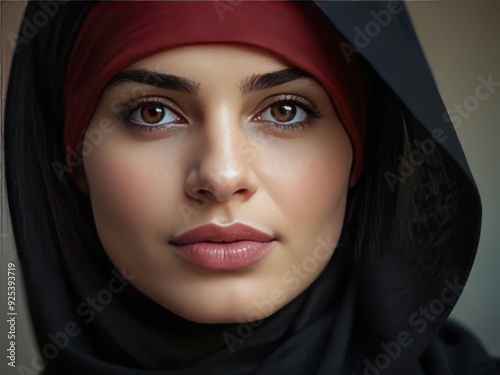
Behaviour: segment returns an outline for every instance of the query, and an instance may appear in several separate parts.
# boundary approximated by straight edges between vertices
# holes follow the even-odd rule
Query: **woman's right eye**
[[[186,123],[186,120],[169,107],[162,103],[157,101],[149,101],[145,102],[139,102],[132,104],[124,117],[124,121],[133,126],[153,128],[159,127],[163,127],[176,124]]]

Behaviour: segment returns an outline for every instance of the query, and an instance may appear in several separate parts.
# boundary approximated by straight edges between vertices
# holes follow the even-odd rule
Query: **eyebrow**
[[[146,70],[130,70],[128,71],[120,72],[111,79],[106,86],[107,89],[129,82],[134,82],[165,89],[183,92],[193,95],[198,93],[199,85],[200,84],[185,78],[173,75]],[[312,78],[308,73],[297,68],[290,68],[274,72],[259,75],[255,74],[245,79],[240,87],[240,90],[244,95],[254,91],[260,91],[284,84],[289,82],[303,78]]]
[[[296,68],[290,68],[274,72],[258,75],[255,74],[248,78],[244,81],[240,88],[243,94],[247,94],[254,91],[258,91],[267,89],[287,83],[298,79],[305,78],[312,78],[308,73],[300,69]]]
[[[182,77],[146,70],[132,70],[128,71],[120,72],[111,79],[106,86],[106,88],[111,88],[127,82],[135,82],[164,89],[165,89],[183,92],[194,95],[198,93],[199,84]]]

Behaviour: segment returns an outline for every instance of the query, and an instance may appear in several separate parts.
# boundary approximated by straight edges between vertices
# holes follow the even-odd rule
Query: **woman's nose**
[[[256,192],[257,182],[254,172],[255,150],[252,150],[246,133],[239,123],[220,120],[213,125],[205,124],[197,135],[191,151],[191,165],[188,172],[185,185],[186,192],[191,198],[202,201],[225,202],[232,200],[246,201]]]

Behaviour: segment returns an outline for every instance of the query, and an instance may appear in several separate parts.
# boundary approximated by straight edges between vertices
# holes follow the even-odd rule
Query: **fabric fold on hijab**
[[[58,321],[73,321],[81,333],[71,340],[62,354],[61,361],[50,362],[45,370],[61,373],[73,363],[82,363],[82,373],[103,374],[132,374],[193,375],[227,373],[238,375],[258,374],[267,375],[287,372],[301,374],[308,373],[321,364],[325,368],[330,368],[332,361],[344,369],[348,367],[344,357],[347,351],[354,318],[354,293],[351,275],[350,257],[339,247],[324,272],[309,288],[290,303],[271,316],[259,321],[228,324],[201,324],[188,321],[169,312],[139,292],[128,283],[126,271],[123,277],[105,256],[97,253],[90,257],[89,262],[70,260],[62,262],[74,291],[70,292],[76,298],[73,302],[75,309],[62,309],[59,317],[47,326],[47,330],[54,332]],[[112,297],[112,302],[94,311],[88,301],[97,299],[104,289],[108,291],[111,279],[117,279],[124,287]],[[49,297],[45,304],[48,308],[57,302],[57,296],[68,288],[65,282],[52,278],[53,295]],[[41,344],[42,349],[52,341],[47,337],[46,343]],[[337,334],[332,337],[331,330],[335,328]],[[99,338],[90,343],[88,338]],[[296,356],[298,346],[301,354]]]

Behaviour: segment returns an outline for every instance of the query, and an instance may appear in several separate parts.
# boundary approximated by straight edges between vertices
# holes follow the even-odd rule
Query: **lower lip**
[[[243,269],[257,263],[269,252],[271,245],[274,241],[265,242],[245,241],[235,241],[237,242],[225,243],[202,242],[185,245],[175,245],[176,252],[189,262],[201,268],[212,270],[236,270]]]

